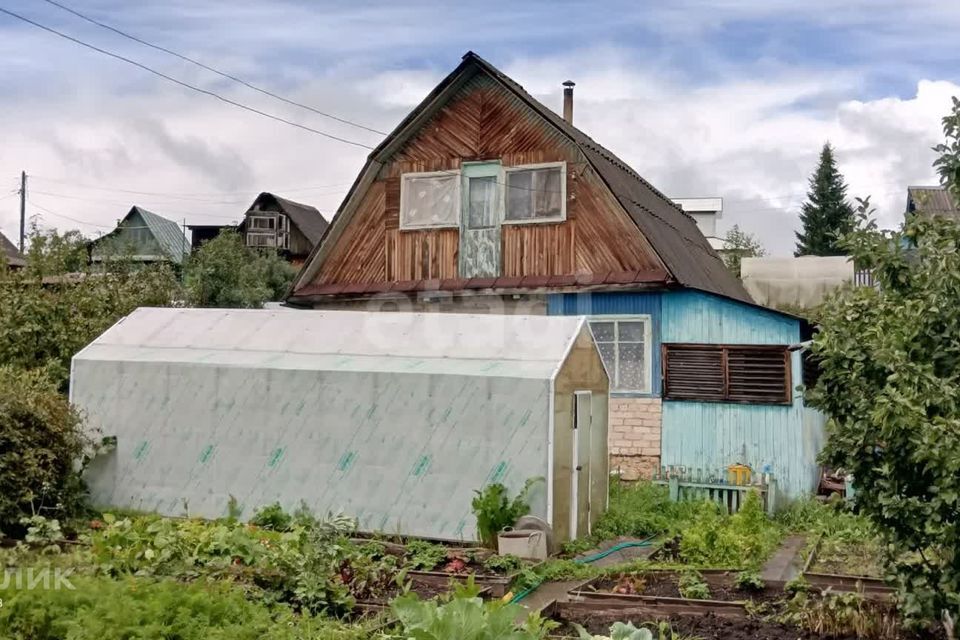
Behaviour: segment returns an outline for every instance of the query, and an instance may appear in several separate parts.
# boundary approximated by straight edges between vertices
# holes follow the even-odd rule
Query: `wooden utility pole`
[[[21,254],[23,254],[25,246],[25,232],[26,192],[27,176],[24,170],[21,175],[20,202],[20,217],[19,240],[19,249]]]

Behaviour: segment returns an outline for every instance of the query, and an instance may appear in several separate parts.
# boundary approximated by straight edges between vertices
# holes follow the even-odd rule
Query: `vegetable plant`
[[[447,549],[441,545],[422,540],[411,540],[406,544],[407,562],[410,568],[417,570],[432,570],[447,558]]]
[[[678,584],[678,588],[682,597],[690,599],[707,599],[711,596],[709,586],[705,583],[700,573],[695,571],[686,571],[680,574]]]
[[[741,571],[735,577],[734,582],[737,588],[746,591],[758,592],[763,590],[766,586],[759,573],[755,571]]]
[[[516,496],[510,499],[508,490],[503,484],[494,483],[474,492],[476,494],[471,504],[477,523],[477,529],[481,544],[490,548],[496,548],[498,533],[506,527],[513,526],[520,517],[529,513],[530,509],[528,498],[532,487],[543,478],[532,478],[527,480],[523,488]]]

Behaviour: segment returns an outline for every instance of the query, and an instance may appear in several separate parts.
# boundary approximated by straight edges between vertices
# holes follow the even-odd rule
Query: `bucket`
[[[513,555],[522,559],[543,560],[547,559],[547,543],[545,533],[537,530],[515,530],[509,527],[501,531],[498,535],[498,554],[503,555]]]

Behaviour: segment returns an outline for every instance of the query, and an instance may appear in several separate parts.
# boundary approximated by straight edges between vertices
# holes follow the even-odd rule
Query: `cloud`
[[[473,46],[552,108],[560,109],[560,81],[576,80],[576,123],[665,192],[675,196],[723,196],[726,202],[721,230],[735,223],[757,234],[773,254],[791,253],[798,211],[822,143],[831,140],[853,196],[871,194],[886,226],[899,222],[907,184],[935,182],[930,147],[940,141],[940,119],[949,109],[949,95],[960,94],[960,80],[940,68],[941,54],[910,44],[910,31],[924,21],[960,27],[960,10],[925,1],[906,9],[891,1],[856,0],[838,8],[826,0],[800,5],[785,0],[653,2],[640,11],[627,2],[603,12],[571,5],[565,15],[545,13],[543,3],[528,3],[508,21],[502,13],[476,4],[438,12],[432,4],[331,6],[321,11],[313,2],[176,2],[117,10],[116,0],[97,0],[85,12],[248,77],[294,99],[389,132]],[[235,221],[258,192],[266,189],[334,212],[368,153],[244,112],[17,24],[0,21],[0,62],[11,87],[0,99],[0,190],[24,169],[31,175],[31,213],[40,213],[44,224],[73,228],[77,224],[56,214],[90,222],[81,228],[90,235],[107,229],[133,203],[169,217],[203,223]],[[15,9],[41,16],[67,30],[266,111],[373,146],[381,138],[274,101],[82,23],[23,3]],[[0,195],[0,228],[9,235],[16,233],[16,199]],[[832,47],[791,47],[776,44],[782,38],[824,37]],[[877,77],[896,72],[895,85],[878,84]]]

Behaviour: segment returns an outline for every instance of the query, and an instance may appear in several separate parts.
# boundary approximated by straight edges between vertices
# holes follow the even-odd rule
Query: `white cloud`
[[[560,55],[528,56],[491,60],[553,108],[560,108],[560,81],[576,80],[576,121],[588,134],[612,149],[668,195],[725,197],[724,228],[736,223],[757,234],[774,254],[790,253],[797,212],[822,143],[828,139],[835,145],[841,169],[849,180],[851,196],[873,194],[885,225],[898,223],[907,184],[934,182],[931,146],[940,140],[940,120],[960,86],[951,82],[919,81],[914,96],[857,101],[848,97],[858,89],[858,69],[825,74],[814,69],[765,63],[694,84],[623,49],[601,46]],[[364,161],[366,150],[344,145],[240,111],[209,98],[143,79],[118,63],[110,72],[136,85],[118,89],[112,76],[102,76],[92,85],[62,77],[55,96],[0,97],[0,198],[22,168],[34,175],[32,201],[52,212],[93,223],[81,228],[90,235],[107,228],[134,203],[175,219],[207,224],[237,219],[256,193],[267,189],[333,212]],[[442,68],[435,63],[386,70],[357,63],[287,76],[294,98],[388,132],[460,60],[454,55]],[[231,86],[217,88],[234,98],[336,134],[375,145],[379,136],[334,123]],[[10,238],[16,234],[16,198],[0,200],[0,227]],[[67,229],[77,224],[41,211],[43,223]],[[152,196],[86,188],[79,185],[168,194]]]

